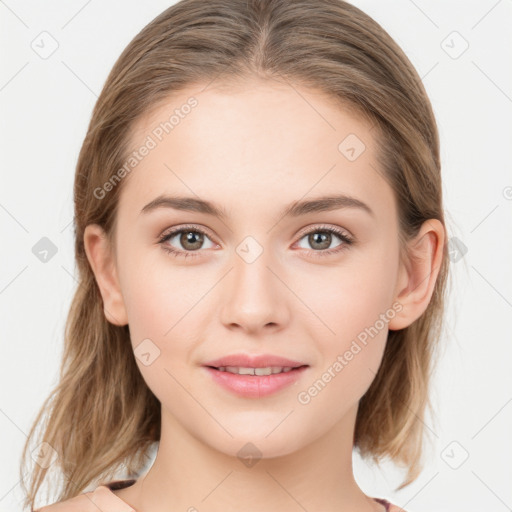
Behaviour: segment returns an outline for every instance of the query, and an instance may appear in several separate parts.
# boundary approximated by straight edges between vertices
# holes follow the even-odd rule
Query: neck
[[[194,436],[162,408],[162,422],[161,437],[156,458],[148,473],[139,479],[133,487],[137,487],[135,498],[137,511],[154,512],[177,510],[212,512],[238,512],[242,509],[247,512],[301,510],[331,512],[353,511],[364,512],[380,512],[384,508],[361,491],[354,479],[352,465],[352,443],[357,406],[348,412],[346,416],[327,433],[305,446],[287,446],[288,453],[267,457],[257,446],[269,446],[263,441],[249,444],[246,439],[238,442],[226,434],[226,447],[221,451],[206,444]]]

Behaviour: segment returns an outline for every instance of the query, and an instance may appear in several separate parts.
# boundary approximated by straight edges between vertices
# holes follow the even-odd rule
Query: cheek
[[[184,279],[183,273],[170,271],[164,254],[156,258],[148,252],[138,256],[132,253],[133,259],[125,262],[125,284],[123,293],[129,321],[131,341],[139,370],[145,382],[162,404],[170,404],[177,408],[185,408],[190,405],[181,385],[187,381],[186,377],[189,371],[189,353],[196,336],[190,329],[190,319],[193,315],[192,307],[199,299],[196,294],[189,291],[194,289],[193,283]],[[150,364],[145,364],[142,354],[149,354]]]
[[[179,383],[187,382],[195,346],[201,342],[204,331],[201,321],[196,317],[202,306],[201,299],[205,297],[211,287],[211,278],[192,269],[174,268],[163,251],[147,251],[138,255],[135,250],[124,263],[124,273],[123,294],[127,311],[131,341],[139,369],[147,385],[162,403],[172,403],[178,405],[188,400]],[[150,353],[151,364],[145,365],[140,354]]]
[[[121,285],[132,337],[132,341],[135,345],[145,338],[155,339],[158,343],[163,343],[172,336],[175,324],[179,329],[179,322],[191,307],[191,303],[198,300],[197,282],[190,279],[193,274],[176,269],[172,270],[172,256],[167,256],[160,247],[142,248],[133,245],[124,253],[129,256],[120,257],[120,266],[122,270]]]
[[[386,344],[388,334],[389,310],[386,306],[386,293],[376,293],[373,287],[365,288],[361,286],[355,288],[350,296],[342,292],[332,293],[333,303],[326,303],[321,315],[323,319],[333,332],[322,329],[323,336],[310,334],[310,338],[316,340],[319,360],[306,388],[300,390],[304,394],[296,396],[301,404],[312,402],[312,406],[307,413],[321,414],[328,407],[334,421],[344,415],[351,407],[356,405],[369,388],[374,379],[380,365]]]
[[[376,250],[365,252],[364,257],[351,259],[346,265],[341,264],[338,268],[331,268],[322,276],[313,274],[303,279],[301,292],[303,297],[308,297],[308,306],[316,315],[309,314],[303,318],[313,319],[303,322],[310,339],[317,340],[317,347],[321,357],[315,377],[320,379],[320,387],[325,383],[330,390],[324,396],[334,393],[339,404],[356,402],[365,392],[373,380],[380,364],[387,339],[389,321],[396,315],[392,305],[395,280],[394,259],[397,255],[388,249],[388,252]]]
[[[300,296],[306,298],[306,304],[322,323],[321,332],[326,332],[325,338],[330,338],[345,342],[355,337],[367,327],[372,326],[384,314],[391,308],[396,277],[393,251],[386,252],[377,250],[367,250],[359,255],[352,256],[337,267],[324,268],[314,273],[301,275]]]

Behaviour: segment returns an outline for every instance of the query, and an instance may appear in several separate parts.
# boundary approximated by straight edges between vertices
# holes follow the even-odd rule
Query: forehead
[[[126,204],[139,209],[162,193],[203,197],[218,203],[248,208],[251,198],[280,206],[308,195],[318,195],[328,192],[345,193],[385,208],[393,208],[392,192],[382,176],[376,157],[377,152],[376,131],[369,122],[319,91],[275,82],[252,81],[234,86],[222,84],[192,86],[171,95],[134,124],[130,138],[131,149],[140,153],[143,146],[149,147],[139,159],[123,186],[120,209]]]

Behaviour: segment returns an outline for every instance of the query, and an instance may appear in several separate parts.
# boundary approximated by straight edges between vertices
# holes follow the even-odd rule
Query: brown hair
[[[65,326],[65,345],[58,384],[45,401],[34,422],[23,451],[21,477],[27,496],[24,503],[34,506],[35,497],[49,469],[35,464],[27,491],[23,470],[29,444],[41,419],[46,419],[39,441],[48,443],[59,454],[55,464],[65,480],[59,500],[71,498],[94,482],[108,479],[124,466],[130,474],[141,468],[148,446],[160,437],[160,404],[145,383],[137,367],[131,347],[128,326],[115,326],[106,320],[101,296],[84,249],[84,228],[89,224],[100,224],[111,240],[115,229],[116,210],[123,180],[99,201],[94,193],[127,161],[129,134],[134,122],[175,92],[193,84],[207,83],[215,79],[227,81],[255,77],[277,79],[323,92],[346,108],[354,109],[376,126],[381,171],[395,193],[399,214],[401,247],[416,234],[423,222],[434,217],[444,224],[438,132],[430,102],[418,74],[402,50],[377,22],[355,7],[341,0],[182,0],[160,14],[133,39],[115,63],[98,98],[77,163],[74,188],[75,226],[75,250],[79,281]],[[428,388],[442,326],[448,266],[447,248],[445,244],[441,266],[430,303],[422,316],[405,329],[390,331],[381,366],[371,386],[360,401],[353,444],[363,456],[371,456],[376,463],[386,456],[409,470],[401,488],[412,482],[419,474],[424,432],[423,420],[427,406],[432,410]]]

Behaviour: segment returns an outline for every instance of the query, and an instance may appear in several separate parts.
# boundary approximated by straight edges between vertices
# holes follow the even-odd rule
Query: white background
[[[446,219],[450,237],[457,237],[468,249],[464,257],[452,265],[452,292],[443,342],[444,354],[434,377],[433,399],[438,420],[428,419],[425,425],[435,443],[427,455],[425,468],[418,480],[400,492],[392,492],[403,476],[389,464],[375,469],[354,455],[356,478],[367,494],[384,497],[412,512],[512,510],[512,375],[511,368],[512,340],[510,324],[512,317],[512,68],[512,0],[453,1],[400,0],[392,1],[360,0],[352,2],[377,20],[406,52],[422,78],[433,105],[440,130]],[[115,60],[138,31],[173,2],[154,0],[149,2],[81,0],[44,2],[0,0],[0,34],[2,49],[0,72],[1,171],[0,206],[1,237],[0,298],[2,356],[0,360],[0,511],[20,510],[19,457],[29,428],[41,404],[56,383],[63,341],[63,327],[76,282],[74,278],[72,186],[77,157],[95,101]],[[59,43],[56,51],[44,60],[31,47],[45,30]],[[56,255],[44,264],[32,252],[33,245],[46,236],[58,247]],[[464,39],[470,46],[457,58],[452,58],[463,49]]]

